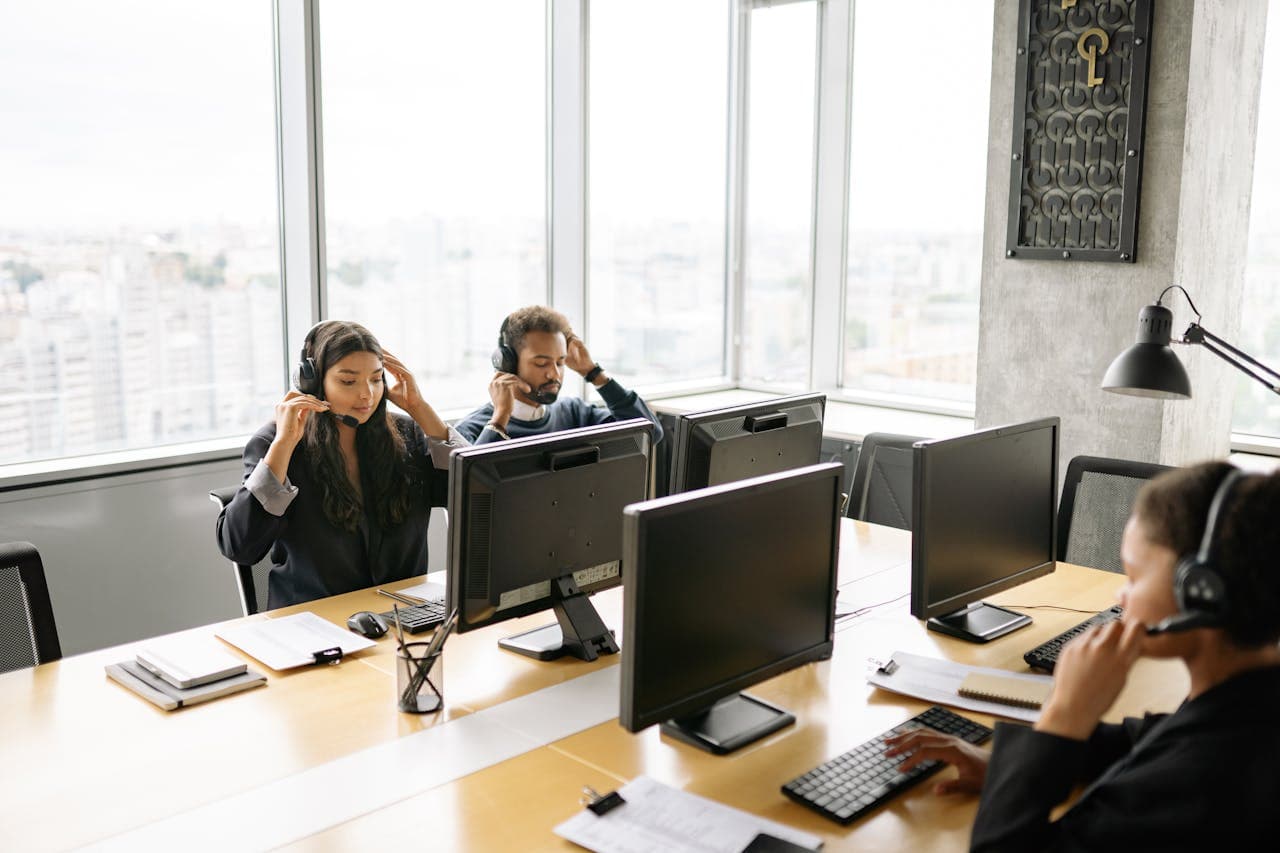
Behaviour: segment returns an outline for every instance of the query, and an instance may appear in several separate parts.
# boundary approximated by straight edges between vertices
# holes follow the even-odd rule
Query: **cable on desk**
[[[910,596],[911,592],[908,592],[886,601],[860,608],[837,617],[838,621],[853,618],[867,613],[878,608],[883,607],[901,600],[902,599]]]
[[[1074,608],[1056,605],[1043,604],[1039,605],[1009,604],[1002,603],[1000,606],[1009,608],[1020,609],[1051,609],[1081,613],[1096,614],[1100,612],[1099,610]]]

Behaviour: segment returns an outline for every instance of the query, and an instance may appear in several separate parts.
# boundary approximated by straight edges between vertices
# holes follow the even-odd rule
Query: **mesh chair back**
[[[26,541],[0,545],[0,673],[28,667],[59,659],[62,655],[42,563],[36,547]]]
[[[1163,465],[1087,456],[1077,456],[1069,463],[1059,509],[1058,560],[1119,573],[1123,571],[1119,553],[1123,530],[1139,490],[1148,479],[1171,468]]]
[[[232,562],[237,588],[245,615],[251,615],[259,612],[261,602],[266,600],[267,575],[269,571],[269,564],[264,560],[256,566]],[[209,491],[209,497],[221,510],[229,504],[238,491],[238,487],[228,487]]]
[[[856,519],[908,530],[912,528],[913,453],[912,446],[921,437],[882,433],[871,433],[864,438],[859,454],[850,491],[848,516]]]

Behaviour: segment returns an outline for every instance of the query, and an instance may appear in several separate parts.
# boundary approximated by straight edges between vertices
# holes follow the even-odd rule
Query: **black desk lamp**
[[[1201,315],[1184,288],[1176,284],[1164,289],[1154,304],[1145,306],[1140,313],[1137,342],[1114,359],[1103,378],[1102,388],[1112,392],[1146,397],[1187,399],[1191,397],[1190,381],[1184,367],[1171,350],[1172,312],[1161,304],[1164,295],[1176,288],[1183,293],[1196,316],[1177,343],[1200,345],[1280,396],[1280,374],[1264,365],[1200,326]]]

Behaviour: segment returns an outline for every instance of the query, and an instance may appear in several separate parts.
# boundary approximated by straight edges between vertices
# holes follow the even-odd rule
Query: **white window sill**
[[[0,491],[194,464],[239,458],[249,434],[200,441],[7,465],[0,465]],[[960,435],[973,430],[973,418],[915,411],[827,399],[824,434],[837,439],[859,441],[870,432],[884,432],[938,438]],[[771,392],[719,386],[710,382],[711,390],[660,397],[677,389],[670,387],[649,389],[645,397],[655,411],[674,414],[747,404],[781,395]],[[1261,436],[1232,434],[1230,461],[1247,470],[1265,472],[1280,468],[1280,439]],[[441,417],[452,423],[470,413],[471,409],[441,411]]]

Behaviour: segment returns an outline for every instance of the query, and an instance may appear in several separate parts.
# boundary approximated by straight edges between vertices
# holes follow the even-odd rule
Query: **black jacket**
[[[1100,725],[1088,742],[1080,742],[1009,724],[996,725],[995,743],[972,836],[971,849],[979,851],[1082,850],[1221,850],[1274,849],[1280,836],[1280,666],[1242,673],[1183,705],[1171,715],[1149,715],[1117,725]],[[1056,823],[1049,820],[1050,811],[1081,783],[1089,785],[1078,800]]]
[[[431,507],[447,505],[448,472],[433,467],[425,434],[410,418],[396,414],[395,423],[405,439],[414,473],[411,505],[405,521],[392,529],[383,529],[366,513],[355,533],[333,526],[323,513],[321,495],[301,444],[289,462],[288,479],[298,492],[281,517],[269,513],[252,493],[242,486],[217,520],[217,539],[220,550],[230,560],[253,565],[270,552],[272,565],[268,579],[267,609],[278,608],[423,574],[427,568],[427,533]],[[273,421],[258,430],[245,447],[243,456],[245,480],[265,455],[276,433]],[[366,482],[362,491],[369,495],[373,487]]]

